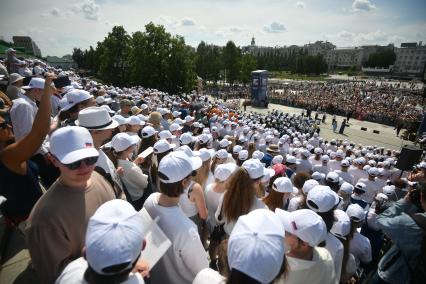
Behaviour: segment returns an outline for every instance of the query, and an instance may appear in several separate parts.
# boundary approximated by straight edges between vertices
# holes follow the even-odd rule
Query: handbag
[[[224,229],[224,223],[220,224],[216,224],[210,236],[210,239],[213,241],[220,242],[224,239],[226,238],[226,233]],[[218,220],[221,221],[222,219],[223,207],[223,203],[221,209],[219,216],[218,214]]]

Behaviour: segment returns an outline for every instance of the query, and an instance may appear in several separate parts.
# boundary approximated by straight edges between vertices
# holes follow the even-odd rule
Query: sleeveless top
[[[198,214],[198,209],[195,202],[193,202],[189,199],[192,188],[196,182],[192,181],[191,182],[188,187],[184,189],[184,191],[180,196],[179,204],[182,210],[185,214],[188,217],[192,217]]]
[[[27,161],[27,170],[25,175],[21,175],[13,172],[4,165],[2,161],[0,161],[0,195],[4,196],[8,200],[1,205],[1,210],[4,215],[10,217],[27,217],[30,213],[34,205],[41,196],[41,190],[38,177],[38,169],[35,163],[31,161]]]

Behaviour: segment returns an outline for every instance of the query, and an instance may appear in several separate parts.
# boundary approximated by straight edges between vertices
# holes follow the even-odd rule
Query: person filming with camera
[[[406,196],[393,204],[383,212],[377,216],[377,222],[382,230],[392,241],[392,246],[383,256],[378,265],[378,269],[370,283],[422,283],[426,277],[426,215],[425,211],[426,207],[426,183],[416,183],[410,189]]]

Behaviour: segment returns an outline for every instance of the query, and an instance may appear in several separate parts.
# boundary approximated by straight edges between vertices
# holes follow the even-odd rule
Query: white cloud
[[[296,2],[295,6],[298,8],[305,8],[305,6],[306,6],[304,2],[299,1],[297,2]]]
[[[354,0],[353,4],[352,5],[352,9],[355,11],[368,11],[376,9],[376,6],[369,1],[371,0]]]
[[[96,1],[92,0],[84,0],[83,2],[76,4],[72,7],[72,9],[75,13],[82,14],[86,19],[91,20],[97,21],[99,18],[99,5],[94,2]]]
[[[269,33],[280,33],[286,31],[286,30],[285,26],[281,23],[275,21],[270,24],[271,25],[264,26],[263,30]]]
[[[196,25],[196,21],[194,19],[190,18],[186,18],[188,17],[184,18],[180,21],[180,25],[183,26],[194,26]]]
[[[56,17],[60,16],[60,12],[58,8],[53,8],[50,13],[51,13],[52,16],[58,16]]]

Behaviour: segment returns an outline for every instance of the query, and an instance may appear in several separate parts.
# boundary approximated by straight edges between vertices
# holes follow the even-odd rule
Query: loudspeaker
[[[376,130],[373,130],[373,133],[378,134],[380,134],[380,131]]]
[[[422,149],[416,146],[412,145],[404,145],[401,151],[400,156],[395,167],[401,170],[406,171],[411,171],[414,165],[416,165],[420,161],[422,153]]]
[[[361,130],[366,131],[367,131],[367,128],[363,127],[361,127]]]

